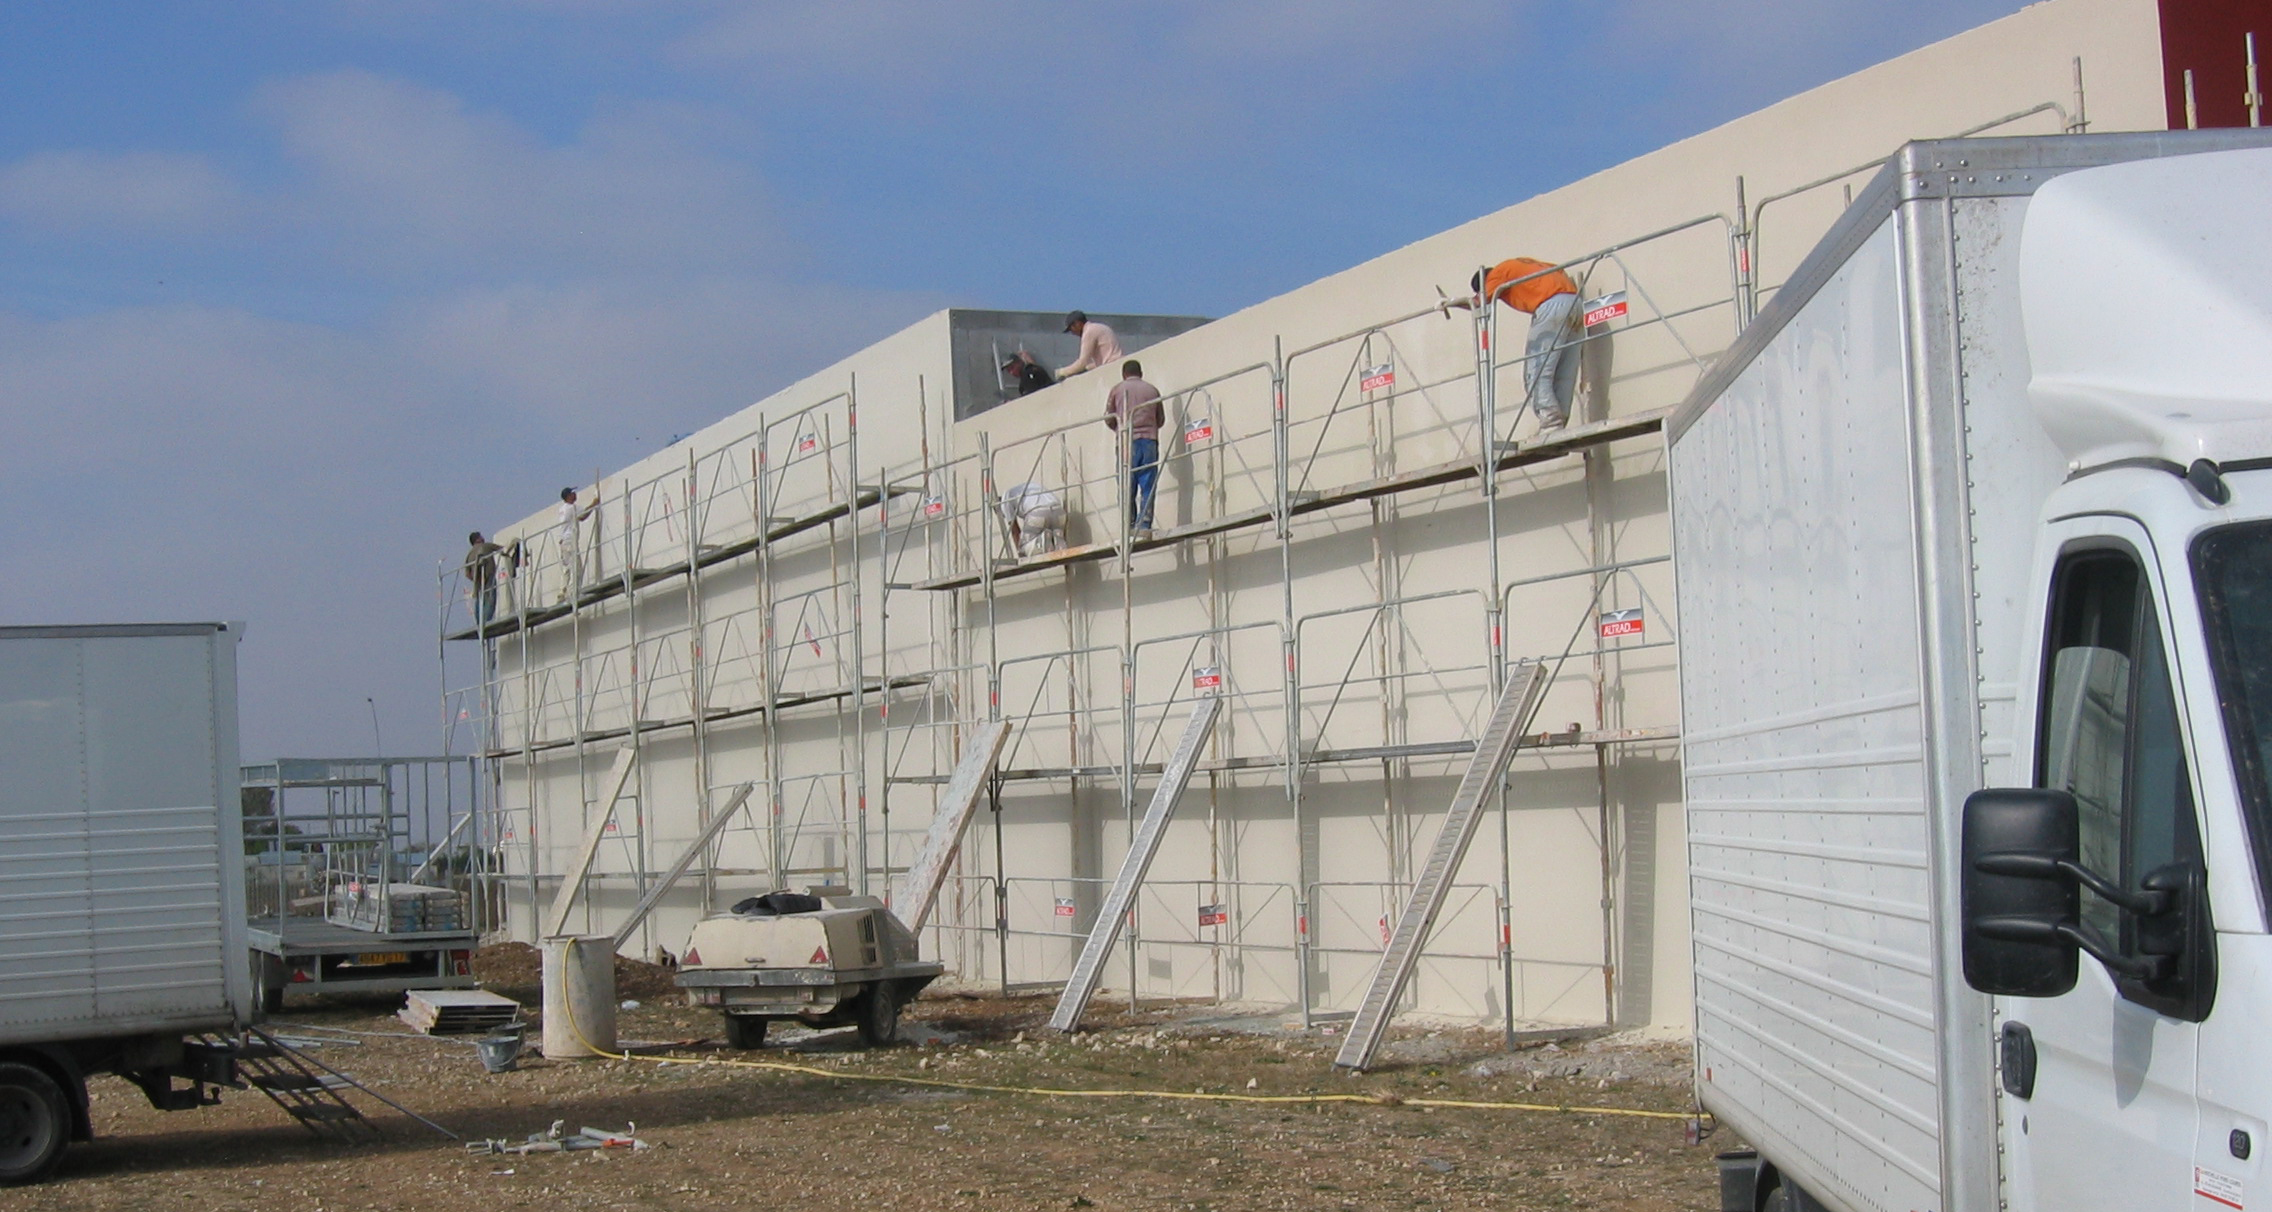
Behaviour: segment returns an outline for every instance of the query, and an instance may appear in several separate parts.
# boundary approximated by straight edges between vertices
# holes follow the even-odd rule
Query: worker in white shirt
[[[557,508],[556,539],[562,574],[558,602],[565,603],[581,590],[585,573],[584,558],[587,545],[581,532],[583,523],[591,518],[599,505],[596,488],[592,503],[579,506],[579,496],[573,488],[562,488]]]
[[[1036,483],[1027,482],[1011,487],[1002,494],[999,506],[1012,550],[1021,557],[1032,557],[1058,550],[1064,546],[1066,515],[1064,503],[1058,495]]]
[[[1071,375],[1121,361],[1125,356],[1114,332],[1109,326],[1089,319],[1083,311],[1073,310],[1066,317],[1064,331],[1080,338],[1079,355],[1075,362],[1056,371],[1054,376],[1061,381]]]

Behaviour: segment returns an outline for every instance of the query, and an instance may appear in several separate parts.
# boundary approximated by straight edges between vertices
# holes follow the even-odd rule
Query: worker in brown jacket
[[[1143,378],[1140,362],[1130,358],[1122,363],[1123,378],[1108,394],[1105,421],[1117,435],[1125,422],[1127,427],[1124,442],[1130,479],[1129,528],[1133,539],[1149,539],[1159,462],[1159,434],[1165,414],[1160,392]]]
[[[1476,308],[1496,300],[1530,316],[1524,366],[1524,383],[1529,406],[1539,419],[1542,433],[1566,426],[1579,368],[1575,348],[1582,334],[1576,286],[1570,277],[1552,264],[1527,257],[1508,259],[1471,277],[1471,298],[1446,302],[1445,307]]]

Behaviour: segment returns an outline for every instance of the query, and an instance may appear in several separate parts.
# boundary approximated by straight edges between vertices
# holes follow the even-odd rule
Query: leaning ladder
[[[1104,963],[1123,926],[1136,893],[1158,849],[1168,823],[1190,780],[1198,756],[1219,711],[1221,699],[1211,696],[1198,700],[1184,731],[1166,763],[1145,814],[1049,1022],[1051,1029],[1068,1032],[1074,1029],[1094,992]]]
[[[1533,713],[1548,681],[1544,664],[1531,661],[1513,671],[1482,734],[1370,986],[1357,1011],[1334,1064],[1359,1071],[1369,1067],[1471,841],[1489,793],[1495,787],[1522,740],[1521,730]]]
[[[982,725],[972,737],[947,784],[920,852],[903,876],[892,898],[891,908],[911,933],[922,930],[979,798],[992,775],[1009,732],[1008,722],[996,721]]]

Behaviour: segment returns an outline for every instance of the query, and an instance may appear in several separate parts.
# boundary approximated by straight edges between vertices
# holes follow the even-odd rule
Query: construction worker
[[[1080,342],[1079,355],[1074,363],[1055,372],[1058,380],[1121,360],[1125,356],[1113,330],[1104,324],[1090,320],[1083,311],[1073,310],[1066,315],[1064,332],[1078,336]]]
[[[582,523],[593,516],[599,505],[597,490],[592,502],[579,508],[579,496],[574,488],[562,488],[556,512],[556,540],[562,572],[558,601],[564,603],[581,589],[584,573]]]
[[[1118,435],[1124,418],[1128,427],[1122,443],[1129,475],[1130,497],[1128,504],[1131,538],[1149,539],[1152,525],[1152,511],[1158,471],[1159,434],[1164,412],[1160,391],[1143,378],[1140,362],[1130,358],[1122,364],[1122,379],[1108,394],[1105,418],[1107,426]]]
[[[467,582],[477,627],[486,627],[495,615],[500,556],[504,549],[498,544],[486,540],[482,533],[475,531],[468,535],[469,547],[462,564],[462,573]]]
[[[1012,549],[1020,557],[1031,557],[1057,550],[1064,545],[1066,513],[1062,498],[1036,483],[1027,482],[1012,486],[1001,495],[999,507]]]
[[[1055,380],[1049,369],[1042,365],[1025,349],[1021,348],[1003,362],[1001,369],[1012,377],[1018,388],[1018,396],[1023,397],[1054,384]]]
[[[1444,308],[1476,309],[1491,299],[1531,316],[1525,352],[1524,381],[1529,407],[1537,415],[1542,433],[1557,430],[1566,425],[1579,369],[1574,347],[1582,334],[1576,287],[1569,276],[1549,263],[1526,257],[1508,259],[1470,278],[1471,298],[1446,301]]]

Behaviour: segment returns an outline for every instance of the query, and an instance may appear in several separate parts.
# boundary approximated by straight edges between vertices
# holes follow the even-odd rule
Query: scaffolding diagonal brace
[[[1523,738],[1522,729],[1536,709],[1548,680],[1544,663],[1531,662],[1513,671],[1481,736],[1383,956],[1334,1062],[1338,1066],[1362,1071],[1370,1066],[1480,821],[1491,790],[1496,787]]]
[[[614,946],[619,950],[669,890],[682,878],[749,800],[756,783],[744,782],[726,805],[704,827],[696,838],[673,864],[648,890],[626,920],[614,934]]]
[[[1164,836],[1165,829],[1191,778],[1200,751],[1220,710],[1221,698],[1210,696],[1198,701],[1184,731],[1166,763],[1147,809],[1131,841],[1129,851],[1103,904],[1048,1025],[1055,1030],[1068,1032],[1074,1029],[1093,994],[1107,958],[1124,925],[1135,896]]]
[[[565,875],[548,912],[545,937],[558,937],[565,931],[567,919],[614,816],[615,809],[630,778],[637,751],[633,746],[627,745],[619,750],[607,780],[609,789],[581,844],[578,858],[572,870]]]
[[[922,930],[979,799],[993,773],[1010,731],[1007,721],[994,721],[981,725],[969,742],[942,795],[920,852],[903,876],[891,900],[891,908],[912,933]]]

